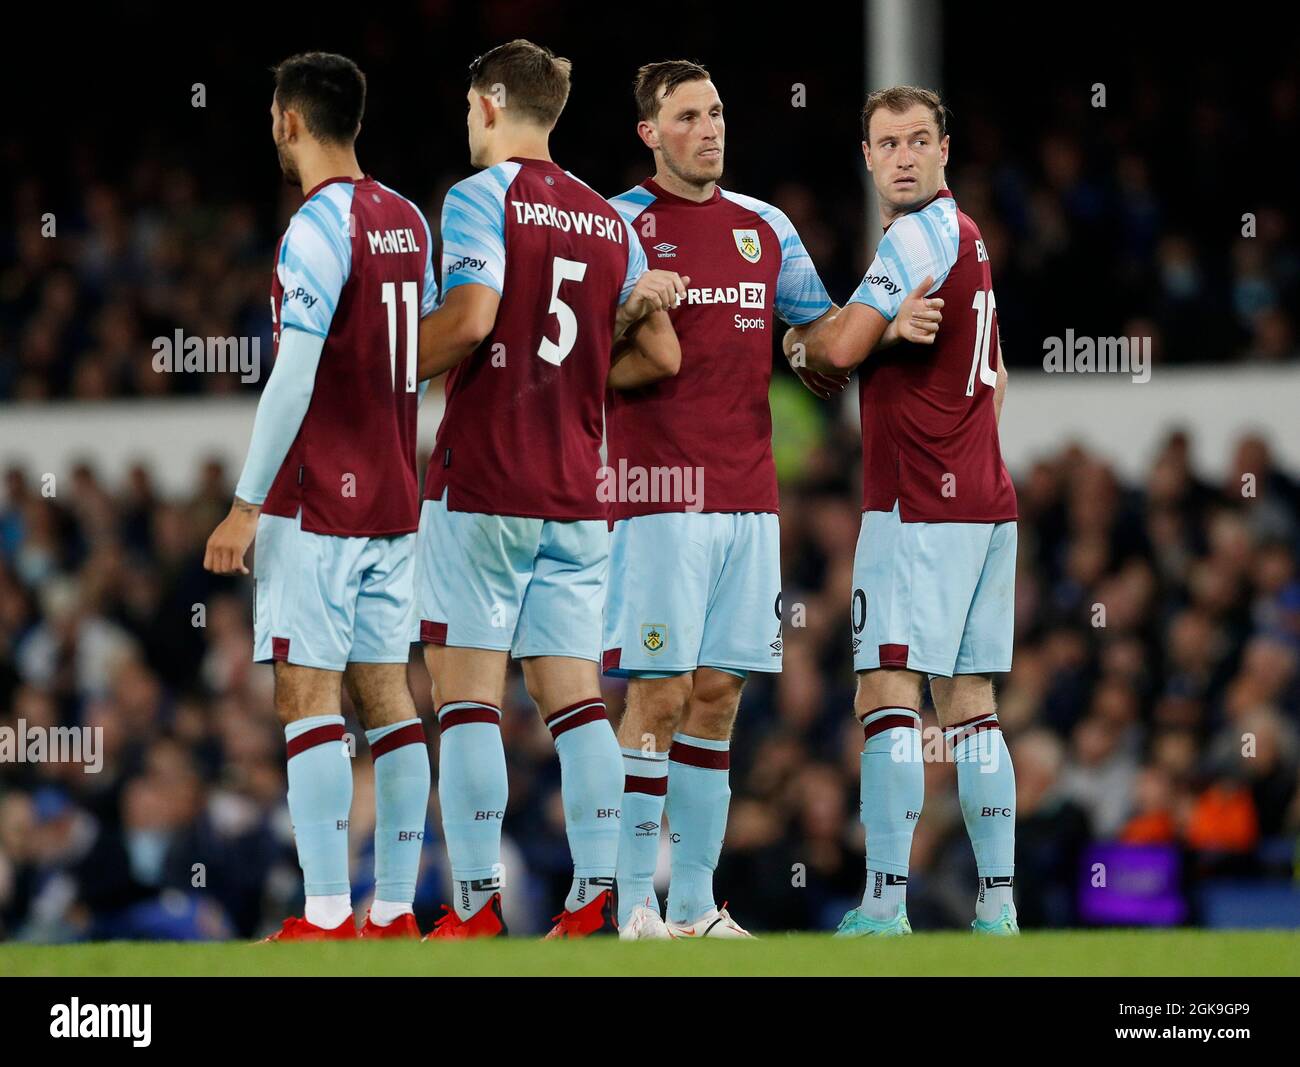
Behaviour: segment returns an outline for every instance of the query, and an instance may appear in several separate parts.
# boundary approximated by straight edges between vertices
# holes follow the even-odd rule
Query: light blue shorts
[[[869,511],[864,513],[854,561],[851,614],[854,669],[860,671],[882,667],[900,667],[937,676],[1007,672],[1011,669],[1014,628],[1014,592],[1017,546],[1017,523],[903,523],[896,504],[893,512]]]
[[[406,663],[409,658],[414,612],[415,533],[388,537],[345,537],[302,531],[299,519],[261,514],[258,520],[254,559],[254,661],[279,661],[301,666],[340,671],[349,663]]]
[[[605,612],[603,669],[606,674],[625,677],[643,672],[680,673],[705,665],[737,673],[748,671],[779,672],[782,660],[779,516],[768,513],[662,513],[617,520],[612,535],[609,597]]]
[[[558,521],[453,511],[447,509],[445,499],[423,502],[419,531],[417,577],[418,639],[423,643],[509,652],[516,659],[535,656],[563,656],[599,661],[602,617],[609,555],[609,531],[604,520]]]

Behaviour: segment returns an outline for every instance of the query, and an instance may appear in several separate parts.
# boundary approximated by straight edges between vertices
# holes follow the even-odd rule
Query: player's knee
[[[378,697],[371,695],[358,701],[354,701],[358,719],[365,730],[377,729],[414,718],[417,714],[413,700],[408,690],[402,688],[393,690]]]
[[[649,737],[656,738],[656,748],[661,747],[659,741],[667,743],[682,721],[691,691],[691,675],[687,673],[663,679],[635,679],[630,683],[624,722],[626,728],[620,728],[620,738],[628,738],[639,746]]]
[[[689,701],[687,717],[687,731],[693,735],[722,740],[729,738],[737,715],[744,679],[724,672],[716,671],[697,671]]]
[[[932,693],[941,725],[951,725],[979,715],[986,715],[996,710],[992,678],[987,675],[957,675],[937,691],[932,683]]]
[[[855,716],[860,719],[877,709],[885,707],[898,707],[916,710],[920,708],[922,676],[913,671],[900,669],[877,669],[860,672],[855,701]]]

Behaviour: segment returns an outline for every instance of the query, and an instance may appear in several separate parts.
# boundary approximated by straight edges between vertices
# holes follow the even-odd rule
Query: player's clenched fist
[[[220,575],[249,574],[243,558],[255,537],[260,509],[237,499],[228,515],[216,528],[207,541],[203,566],[207,570]]]
[[[933,284],[933,278],[927,276],[904,300],[894,321],[896,330],[900,339],[920,344],[933,344],[942,320],[943,299],[924,295]]]
[[[683,277],[672,271],[658,270],[648,270],[640,277],[626,303],[628,317],[634,322],[653,312],[671,310],[686,294],[689,277]]]

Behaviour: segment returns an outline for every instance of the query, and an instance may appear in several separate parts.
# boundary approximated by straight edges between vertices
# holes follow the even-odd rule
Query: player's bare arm
[[[451,369],[469,357],[490,333],[494,326],[501,297],[494,288],[479,284],[465,284],[451,289],[441,306],[421,320],[419,333],[418,380],[426,380]]]
[[[787,349],[783,341],[783,348],[792,370],[808,390],[821,399],[829,399],[844,389],[849,382],[850,376],[847,372],[822,373],[808,367],[803,350],[795,344],[796,338]],[[838,313],[842,309],[837,305],[833,305],[822,315],[817,318],[792,329],[810,330],[823,320]]]
[[[618,310],[615,322],[614,338],[616,342],[624,335],[631,324],[654,312],[666,311],[676,306],[679,300],[685,298],[690,278],[680,276],[674,272],[659,270],[647,270],[641,275],[628,298]]]
[[[610,371],[607,382],[609,388],[623,390],[639,388],[675,376],[681,367],[681,350],[678,338],[666,311],[656,311],[630,326],[623,338],[615,343]]]
[[[927,345],[933,344],[942,320],[943,298],[925,296],[934,279],[927,277],[905,298],[896,317],[891,322],[869,305],[854,302],[837,312],[833,310],[814,323],[788,331],[782,343],[789,359],[797,344],[802,344],[806,367],[826,375],[852,370],[868,358],[873,351],[901,340]]]

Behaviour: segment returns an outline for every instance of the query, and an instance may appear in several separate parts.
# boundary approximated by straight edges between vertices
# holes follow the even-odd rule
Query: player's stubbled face
[[[895,213],[906,211],[933,198],[943,185],[943,169],[947,162],[948,138],[940,139],[932,111],[923,105],[917,105],[900,114],[881,108],[875,111],[870,120],[869,140],[864,146],[864,154],[879,197]]]
[[[300,177],[296,164],[288,152],[287,137],[283,115],[277,102],[273,100],[271,111],[273,123],[272,131],[280,167],[287,183],[295,185],[300,183]]]
[[[685,182],[701,186],[719,179],[723,170],[725,131],[722,102],[711,80],[696,80],[679,85],[670,95],[662,97],[657,124],[661,151],[668,169]]]

